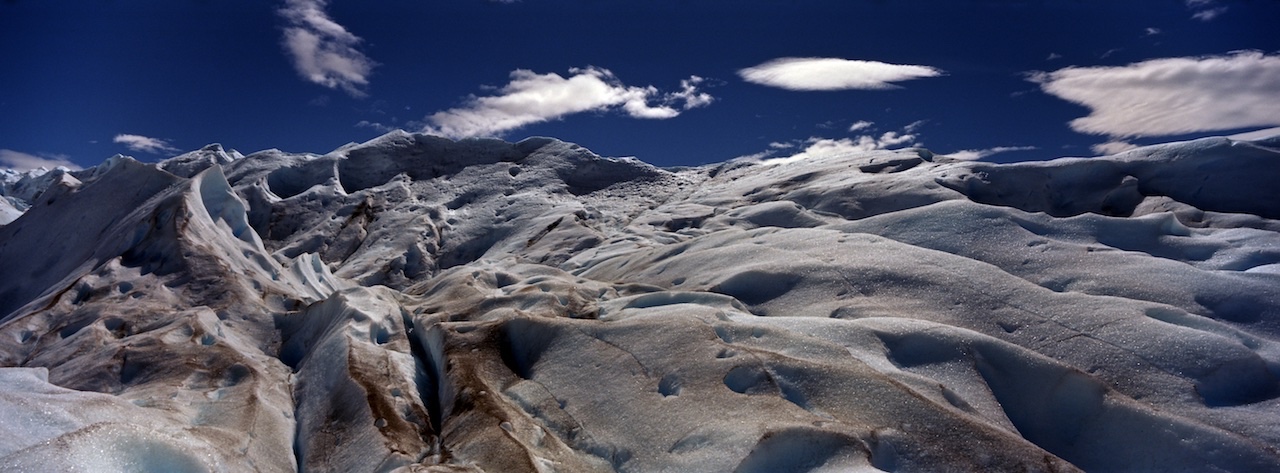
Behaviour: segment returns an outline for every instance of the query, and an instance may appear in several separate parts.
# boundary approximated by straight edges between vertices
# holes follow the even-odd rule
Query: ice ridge
[[[954,161],[919,148],[663,169],[629,158],[610,158],[553,138],[454,140],[399,131],[322,154],[266,150],[244,155],[216,144],[152,165],[119,155],[92,169],[0,174],[0,469],[7,471],[300,471],[566,472],[1073,471],[1280,471],[1280,215],[1280,153],[1273,142],[1213,138],[1145,147],[1110,156],[1009,164]]]

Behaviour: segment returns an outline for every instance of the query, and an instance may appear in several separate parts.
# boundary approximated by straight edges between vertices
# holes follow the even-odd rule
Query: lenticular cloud
[[[894,82],[942,75],[943,71],[929,66],[889,64],[881,62],[828,58],[801,58],[790,57],[771,60],[756,66],[739,70],[738,75],[748,82],[791,90],[810,91],[853,90],[878,90],[899,88]]]
[[[1116,67],[1069,67],[1050,72],[1033,74],[1029,80],[1037,82],[1046,93],[1091,108],[1090,115],[1070,121],[1071,128],[1079,132],[1117,137],[1165,136],[1196,132],[1238,129],[1247,127],[1280,125],[1280,109],[1274,105],[1280,101],[1280,56],[1269,56],[1259,52],[1240,52],[1226,56],[1162,58]]]

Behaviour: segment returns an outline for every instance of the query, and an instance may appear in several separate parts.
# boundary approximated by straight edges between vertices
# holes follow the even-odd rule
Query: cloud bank
[[[463,106],[435,113],[425,118],[426,125],[422,132],[454,138],[493,136],[528,125],[552,120],[576,113],[620,110],[633,118],[654,119],[666,119],[676,117],[684,111],[710,104],[715,98],[697,88],[704,79],[695,75],[683,80],[679,91],[665,93],[652,86],[626,86],[610,70],[594,67],[570,69],[568,78],[555,73],[539,74],[529,70],[519,69],[510,73],[510,82],[496,91],[496,95],[470,97]]]
[[[283,45],[293,62],[294,67],[305,80],[331,88],[340,88],[353,96],[364,96],[362,88],[368,84],[368,78],[375,63],[356,48],[361,39],[348,31],[342,26],[330,19],[324,10],[328,0],[287,0],[285,6],[277,12],[286,19],[287,25],[284,29]]]
[[[138,152],[143,152],[155,154],[168,153],[175,153],[180,151],[165,140],[132,134],[118,134],[113,138],[113,142],[123,144],[130,150]]]
[[[70,161],[68,157],[64,155],[52,155],[40,156],[7,149],[0,149],[0,168],[6,168],[18,171],[24,171],[42,168],[49,169],[53,169],[57,167],[65,167],[72,170],[77,170],[82,169],[80,166]]]
[[[1116,67],[1069,67],[1050,72],[1032,73],[1029,80],[1038,83],[1044,92],[1091,109],[1090,115],[1070,121],[1071,128],[1079,132],[1120,138],[1148,136],[1166,136],[1198,132],[1280,125],[1280,66],[1280,57],[1253,51],[1244,51],[1222,56],[1162,58]]]
[[[738,70],[739,76],[747,82],[798,91],[867,90],[879,90],[901,88],[893,83],[914,79],[939,76],[944,72],[932,67],[916,65],[901,65],[872,61],[853,60],[834,58],[806,58],[789,57],[770,60],[759,65]]]

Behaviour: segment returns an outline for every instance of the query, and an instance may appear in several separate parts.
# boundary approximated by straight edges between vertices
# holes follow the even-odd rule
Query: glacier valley
[[[269,150],[245,155],[213,145],[151,165],[120,155],[85,171],[0,173],[0,471],[423,472],[1280,471],[1280,138],[1252,141],[1211,138],[1145,147],[1110,156],[1007,164],[959,161],[918,148],[662,169],[631,158],[607,158],[557,139],[453,141],[425,135],[396,132],[320,155]]]

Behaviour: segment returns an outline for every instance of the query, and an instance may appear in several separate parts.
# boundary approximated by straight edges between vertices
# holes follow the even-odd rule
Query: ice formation
[[[866,152],[769,163],[742,161],[666,170],[633,159],[605,158],[557,139],[459,141],[395,132],[319,156],[270,150],[244,155],[213,145],[152,165],[118,155],[89,170],[0,175],[0,471],[798,472],[857,471],[1280,471],[1280,141],[1213,138],[1141,148],[1108,157],[1008,164],[954,161],[922,149]]]

